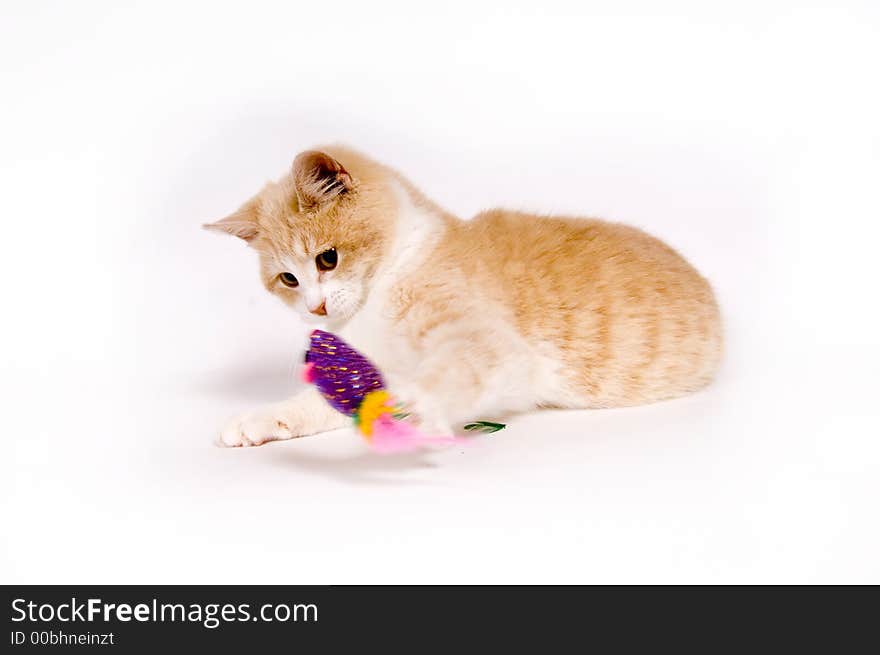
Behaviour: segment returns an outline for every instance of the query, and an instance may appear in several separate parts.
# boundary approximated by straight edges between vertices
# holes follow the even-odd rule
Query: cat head
[[[276,182],[270,183],[232,215],[203,227],[228,233],[246,241],[259,255],[262,281],[266,288],[300,313],[307,321],[337,325],[349,319],[362,305],[393,233],[395,205],[386,170],[355,152],[340,148],[304,151],[295,158],[291,171]]]

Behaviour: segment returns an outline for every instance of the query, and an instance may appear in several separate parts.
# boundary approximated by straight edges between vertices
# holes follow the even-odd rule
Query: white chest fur
[[[401,184],[392,182],[397,202],[397,221],[389,258],[377,271],[367,299],[363,306],[340,331],[340,335],[386,370],[417,365],[418,357],[398,335],[398,327],[391,311],[393,296],[398,290],[402,280],[420,264],[426,253],[440,238],[444,228],[442,219],[430,211],[416,205]]]

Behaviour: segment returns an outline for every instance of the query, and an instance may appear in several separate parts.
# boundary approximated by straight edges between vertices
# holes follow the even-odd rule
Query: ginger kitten
[[[206,227],[239,236],[259,254],[263,285],[308,320],[338,334],[378,364],[395,396],[433,433],[448,432],[462,422],[544,407],[577,408],[617,407],[663,400],[702,388],[712,380],[720,361],[722,338],[719,312],[709,283],[677,253],[662,242],[634,228],[592,219],[538,216],[496,209],[462,222],[427,199],[398,173],[352,150],[330,146],[297,155],[291,172],[267,186],[232,215]],[[306,435],[348,425],[349,419],[333,410],[312,387],[287,400],[235,418],[220,433],[225,446],[245,446]]]

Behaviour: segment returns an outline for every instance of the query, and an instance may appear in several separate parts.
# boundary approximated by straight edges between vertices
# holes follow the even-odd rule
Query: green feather
[[[474,421],[476,422],[469,423],[464,426],[464,429],[468,431],[479,431],[487,433],[493,433],[503,429],[507,426],[504,424],[486,421]]]

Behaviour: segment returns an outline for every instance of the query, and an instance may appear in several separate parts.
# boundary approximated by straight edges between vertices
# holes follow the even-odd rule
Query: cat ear
[[[204,224],[203,228],[210,230],[222,231],[242,239],[249,243],[257,236],[258,230],[256,211],[255,205],[249,204],[243,207],[234,213],[216,222]]]
[[[298,201],[301,209],[309,209],[329,201],[353,188],[353,181],[350,175],[339,162],[329,155],[323,152],[311,150],[300,153],[294,160],[292,172]]]

